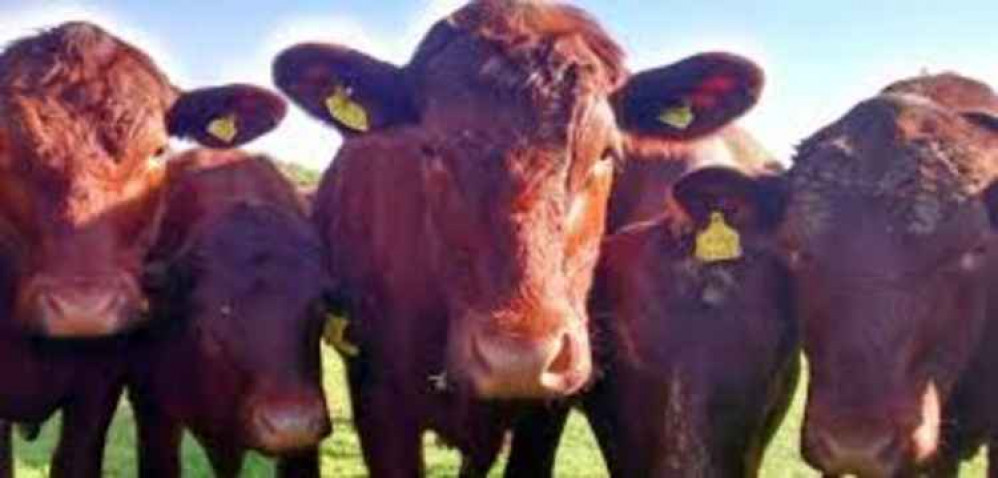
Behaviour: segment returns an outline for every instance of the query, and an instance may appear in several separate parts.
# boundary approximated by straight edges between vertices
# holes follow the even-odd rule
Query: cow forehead
[[[80,157],[104,156],[119,161],[139,147],[146,155],[166,142],[164,114],[177,97],[175,89],[144,54],[93,25],[82,23],[70,23],[15,42],[0,55],[0,115],[11,148],[39,162],[73,162]]]
[[[791,170],[792,198],[789,217],[811,233],[834,227],[833,214],[846,197],[860,198],[888,213],[902,230],[913,235],[931,235],[948,219],[976,198],[996,176],[992,165],[998,156],[972,127],[955,114],[931,103],[898,97],[879,97],[861,104],[841,120],[817,134],[802,145]]]

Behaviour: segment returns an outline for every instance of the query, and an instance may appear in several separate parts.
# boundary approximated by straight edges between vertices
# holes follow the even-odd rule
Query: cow
[[[171,85],[145,54],[92,24],[68,23],[14,42],[0,54],[0,377],[0,418],[39,424],[61,409],[65,426],[52,463],[52,476],[100,476],[105,433],[123,386],[124,333],[143,323],[144,298],[139,287],[144,257],[158,226],[164,172],[162,162],[168,135],[190,138],[213,148],[244,144],[274,127],[285,114],[283,99],[255,86],[235,85],[184,92]],[[10,444],[6,432],[1,444]],[[0,455],[10,456],[9,446]]]
[[[179,444],[181,426],[190,430],[203,443],[218,476],[238,476],[246,448],[280,457],[280,471],[289,476],[318,476],[318,444],[331,430],[322,386],[319,342],[325,320],[323,292],[329,281],[322,267],[321,243],[294,188],[268,159],[233,150],[228,152],[201,150],[185,154],[169,163],[163,227],[149,257],[145,283],[154,323],[130,340],[128,384],[139,430],[140,468],[143,476],[179,476]]]
[[[156,232],[163,169],[162,162],[170,136],[192,139],[210,147],[233,147],[251,140],[276,126],[286,112],[284,101],[263,89],[245,85],[214,87],[185,92],[172,85],[143,52],[89,23],[68,23],[13,42],[0,55],[0,242],[17,255],[16,299],[10,317],[26,334],[57,338],[93,338],[119,334],[142,325],[146,306],[139,284],[143,258]]]
[[[990,378],[996,327],[994,276],[996,270],[995,227],[998,221],[995,183],[998,159],[998,99],[987,85],[956,74],[926,75],[895,83],[805,140],[799,147],[783,188],[754,183],[784,204],[777,229],[778,249],[790,272],[795,306],[810,374],[801,447],[807,462],[827,475],[906,476],[920,472],[955,475],[960,458],[998,434],[992,412],[997,395]],[[714,192],[724,198],[736,195],[737,188],[727,187]]]
[[[758,67],[739,57],[720,53],[701,55],[675,67],[628,74],[621,50],[596,21],[581,9],[553,2],[482,0],[471,2],[433,26],[407,65],[397,67],[341,45],[301,44],[280,53],[273,66],[275,84],[308,113],[338,130],[346,139],[331,167],[326,171],[315,200],[315,220],[327,250],[327,267],[334,277],[331,304],[347,312],[353,351],[348,360],[348,378],[365,460],[373,476],[418,476],[422,469],[420,434],[433,428],[467,457],[464,475],[484,474],[494,459],[518,402],[562,398],[578,392],[590,379],[591,364],[586,303],[604,229],[608,196],[624,132],[665,142],[689,142],[709,134],[756,103],[761,83]]]

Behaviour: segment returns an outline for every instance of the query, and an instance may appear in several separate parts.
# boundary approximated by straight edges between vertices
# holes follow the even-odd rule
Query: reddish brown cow
[[[130,395],[135,406],[140,434],[140,464],[143,474],[178,477],[180,425],[189,428],[205,444],[218,476],[238,476],[246,448],[283,457],[281,471],[294,476],[318,476],[317,444],[330,430],[321,381],[319,342],[324,319],[323,288],[329,281],[322,268],[321,245],[292,186],[267,159],[234,152],[193,152],[170,162],[163,230],[153,250],[147,283],[154,316],[159,324],[142,333],[131,342]]]
[[[349,313],[360,356],[350,361],[349,373],[355,413],[368,466],[374,476],[415,476],[421,471],[420,435],[427,428],[436,429],[471,457],[466,473],[483,473],[493,458],[507,418],[490,399],[561,398],[579,390],[589,379],[591,367],[585,306],[603,230],[614,160],[619,158],[622,132],[663,141],[687,142],[714,132],[756,102],[761,82],[759,69],[743,59],[723,54],[702,55],[668,68],[627,75],[619,48],[588,15],[576,8],[552,2],[474,1],[438,24],[426,35],[409,64],[401,69],[341,46],[305,44],[282,53],[274,64],[275,83],[308,112],[338,128],[348,139],[325,177],[316,200],[316,221],[325,240],[339,298]]]
[[[604,377],[585,397],[585,410],[597,434],[612,474],[619,477],[716,476],[756,476],[765,446],[787,410],[798,378],[797,341],[788,271],[773,247],[776,206],[738,172],[722,169],[707,169],[693,173],[674,187],[675,195],[685,215],[668,215],[656,221],[628,227],[605,242],[591,306],[597,333],[606,338]],[[722,212],[740,237],[740,255],[722,260],[699,258],[696,239],[711,229],[711,213]],[[721,198],[712,194],[716,188],[737,189],[741,195]]]
[[[853,108],[847,115],[803,142],[791,168],[786,210],[780,230],[780,248],[791,269],[804,346],[811,373],[802,445],[807,461],[829,475],[908,476],[919,468],[932,467],[943,473],[955,474],[958,456],[980,440],[998,436],[993,419],[998,390],[991,390],[994,353],[986,344],[996,328],[994,277],[997,268],[995,227],[998,210],[994,182],[998,175],[998,99],[985,84],[950,74],[903,81]]]
[[[17,256],[16,298],[12,318],[29,332],[52,337],[92,337],[112,335],[139,325],[145,307],[138,282],[142,260],[156,230],[163,167],[157,158],[165,152],[168,136],[190,137],[214,148],[244,143],[270,129],[282,118],[286,107],[279,97],[250,86],[229,86],[185,93],[173,86],[146,55],[95,26],[83,23],[70,23],[15,42],[0,55],[0,241]]]

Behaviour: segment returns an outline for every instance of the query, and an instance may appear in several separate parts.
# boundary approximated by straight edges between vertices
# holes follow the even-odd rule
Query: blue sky
[[[764,98],[743,123],[784,160],[789,158],[794,144],[894,79],[927,71],[956,70],[998,86],[998,3],[993,0],[927,1],[838,0],[834,2],[725,0],[676,2],[659,0],[581,0],[573,2],[595,13],[628,51],[632,70],[663,65],[703,50],[728,50],[752,57],[766,68],[769,81]],[[299,41],[339,41],[402,63],[430,24],[464,2],[460,0],[407,0],[163,1],[113,0],[95,1],[27,0],[0,0],[0,41],[5,42],[36,29],[70,19],[93,20],[149,51],[180,86],[196,86],[211,82],[246,81],[269,84],[269,61],[279,49]],[[332,158],[339,139],[336,134],[295,113],[276,133],[249,147],[320,168]]]

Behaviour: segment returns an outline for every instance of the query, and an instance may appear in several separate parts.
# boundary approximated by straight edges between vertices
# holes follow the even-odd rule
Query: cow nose
[[[512,339],[501,337],[487,337],[480,335],[472,337],[472,360],[476,366],[471,367],[471,379],[478,395],[484,398],[512,399],[523,398],[557,398],[575,393],[588,381],[591,370],[588,341],[584,330],[578,331],[563,330],[540,340]]]
[[[331,433],[331,424],[323,401],[319,399],[308,400],[281,404],[266,404],[256,407],[251,416],[251,428],[255,444],[259,451],[273,455],[279,455],[308,449],[316,446]]]
[[[901,463],[903,450],[900,438],[897,434],[886,432],[864,435],[841,432],[834,433],[827,429],[808,430],[808,439],[805,445],[805,455],[817,468],[830,475],[854,475],[873,478],[894,476]]]
[[[39,284],[33,288],[29,305],[35,310],[35,314],[29,314],[37,317],[46,335],[59,338],[91,338],[107,336],[122,332],[132,326],[140,310],[141,300],[135,290],[123,281],[57,282],[52,281]]]

